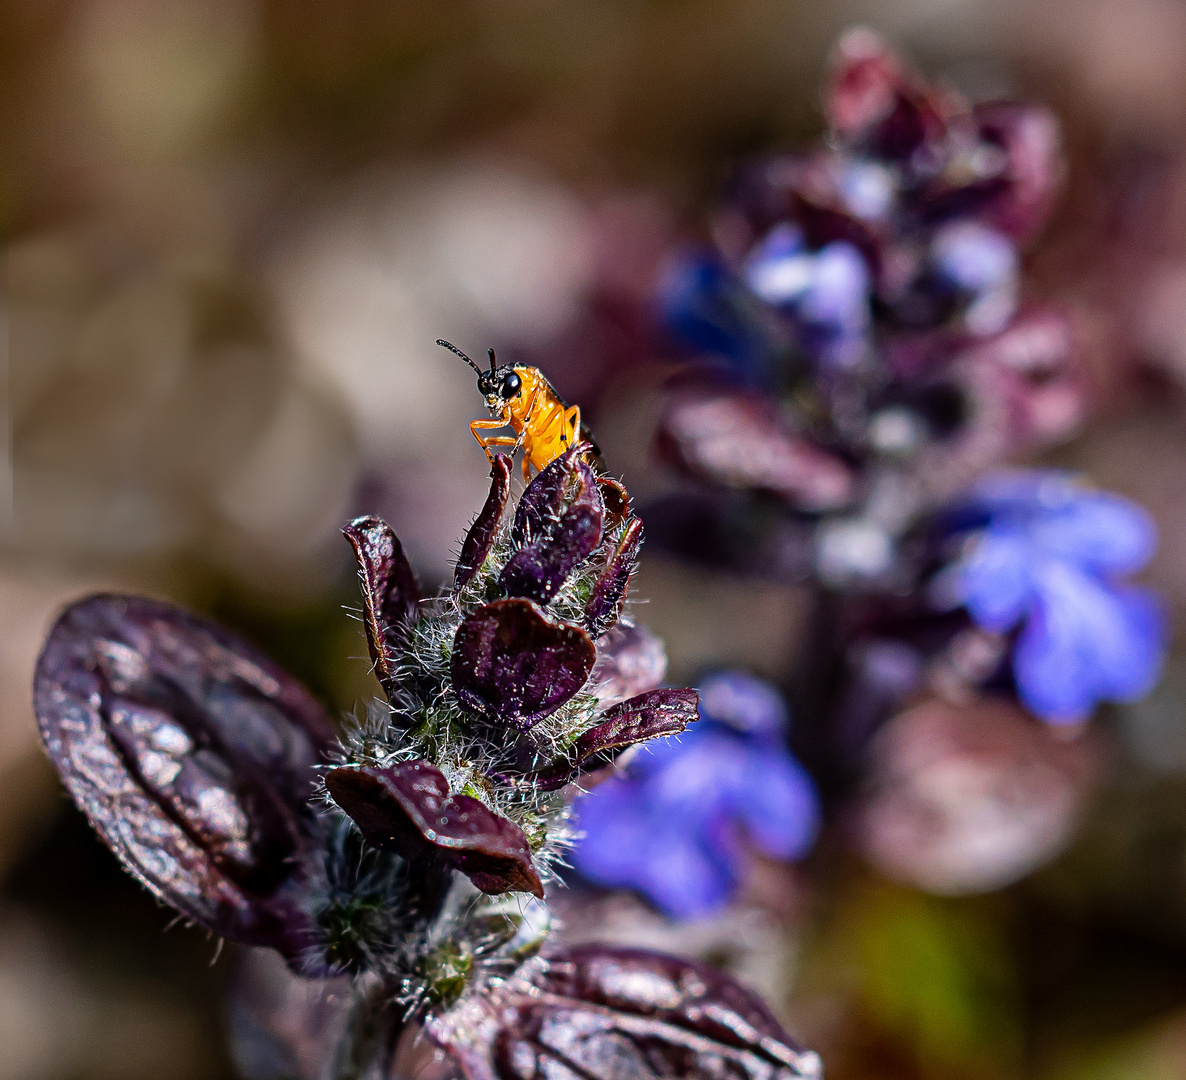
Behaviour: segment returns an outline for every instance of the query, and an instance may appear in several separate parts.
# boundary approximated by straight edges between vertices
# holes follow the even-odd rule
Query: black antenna
[[[470,357],[448,341],[441,339],[437,339],[436,344],[445,348],[451,351],[460,357],[476,371],[480,377],[483,373],[478,366]]]
[[[496,369],[496,364],[495,351],[492,347],[488,349],[488,353],[491,373]]]

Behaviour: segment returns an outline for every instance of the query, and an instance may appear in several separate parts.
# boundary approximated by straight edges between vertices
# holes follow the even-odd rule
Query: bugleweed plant
[[[46,749],[74,800],[131,874],[185,917],[234,942],[277,950],[294,974],[311,982],[348,979],[338,1046],[325,1059],[338,1079],[399,1075],[393,1060],[400,1036],[413,1025],[437,1048],[438,1066],[473,1079],[678,1077],[797,1078],[821,1076],[819,1057],[792,1042],[760,999],[711,968],[643,950],[593,946],[550,948],[547,892],[572,836],[569,796],[595,783],[631,745],[679,732],[698,718],[695,691],[662,687],[663,657],[649,632],[620,618],[643,534],[622,484],[592,472],[582,445],[557,456],[513,500],[509,457],[495,457],[489,496],[462,543],[451,588],[425,599],[393,530],[378,518],[360,518],[343,529],[358,558],[367,642],[383,694],[362,719],[337,725],[309,691],[239,636],[170,604],[135,596],[95,594],[68,607],[50,633],[36,671],[35,704]]]

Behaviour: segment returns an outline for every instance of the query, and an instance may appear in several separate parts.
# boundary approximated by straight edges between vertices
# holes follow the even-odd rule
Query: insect
[[[524,478],[529,480],[531,467],[541,471],[567,449],[581,441],[591,443],[590,456],[596,464],[600,453],[582,422],[579,405],[567,406],[540,370],[535,367],[497,364],[494,348],[488,350],[490,369],[484,372],[469,356],[447,341],[438,338],[436,343],[458,355],[477,372],[477,384],[492,417],[488,418],[471,421],[470,429],[493,465],[492,447],[512,447],[512,454],[521,447],[524,452],[522,467]],[[514,435],[486,435],[482,433],[510,427]]]

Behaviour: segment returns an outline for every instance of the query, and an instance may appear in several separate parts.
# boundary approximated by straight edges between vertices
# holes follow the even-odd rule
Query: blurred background
[[[0,1080],[233,1076],[221,1021],[230,960],[198,931],[180,927],[126,876],[68,802],[38,747],[28,688],[43,632],[65,600],[97,587],[149,592],[207,611],[256,640],[341,711],[374,694],[357,621],[354,569],[338,528],[353,513],[379,511],[395,526],[424,582],[438,582],[486,488],[486,466],[465,425],[482,412],[471,372],[432,341],[542,364],[562,395],[580,405],[636,497],[651,489],[652,389],[671,361],[644,348],[633,320],[673,242],[696,233],[736,158],[818,138],[820,80],[833,39],[864,22],[973,100],[1014,94],[1046,102],[1062,121],[1070,171],[1061,203],[1026,271],[1099,315],[1090,357],[1098,407],[1084,432],[1050,458],[1144,504],[1158,521],[1162,546],[1148,576],[1178,615],[1186,606],[1186,9],[1182,0],[625,0],[443,0],[430,4],[269,0],[9,0],[0,13],[0,221],[7,257],[4,467],[0,479]],[[1171,654],[1154,695],[1102,717],[1104,777],[1066,854],[1023,882],[987,895],[945,899],[889,882],[825,842],[804,868],[755,873],[744,914],[721,926],[671,923],[626,897],[599,911],[605,933],[717,958],[762,987],[791,1028],[823,1054],[831,1078],[1162,1080],[1186,1076],[1186,655]],[[636,586],[649,624],[666,642],[673,682],[737,663],[777,681],[811,627],[801,591],[645,553]]]

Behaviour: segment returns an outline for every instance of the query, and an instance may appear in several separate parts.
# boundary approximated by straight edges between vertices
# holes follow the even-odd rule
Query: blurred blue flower
[[[778,224],[754,250],[745,268],[745,280],[757,297],[782,311],[796,324],[800,343],[816,361],[832,367],[850,366],[862,357],[871,321],[870,293],[871,284],[868,266],[857,247],[846,241],[834,241],[813,252],[806,249],[801,228],[788,223]]]
[[[1053,724],[1083,721],[1100,701],[1131,701],[1147,693],[1156,683],[1168,635],[1160,602],[1151,591],[1121,584],[1116,579],[1141,569],[1151,557],[1157,545],[1155,526],[1145,510],[1120,496],[1085,489],[1070,475],[1059,471],[1028,470],[988,477],[973,492],[964,524],[980,528],[957,563],[941,579],[981,628],[1002,633],[1024,623],[1013,653],[1013,671],[1020,699],[1033,713]]]
[[[662,910],[681,919],[710,914],[728,901],[737,884],[746,844],[771,857],[792,860],[805,856],[815,841],[821,815],[818,799],[811,777],[785,748],[787,717],[782,697],[769,683],[741,672],[728,672],[709,678],[701,688],[701,719],[677,740],[667,738],[637,756],[622,775],[608,780],[577,801],[578,826],[586,834],[573,851],[573,864],[586,879],[603,886],[635,888]]]
[[[796,345],[816,363],[828,368],[851,367],[867,353],[872,317],[870,298],[872,284],[865,258],[853,243],[836,240],[815,251],[807,250],[800,227],[785,222],[776,226],[754,250],[738,276],[713,256],[687,255],[672,262],[663,278],[659,298],[665,324],[686,348],[727,360],[751,382],[769,382],[788,347]]]
[[[726,360],[748,381],[761,383],[780,347],[762,321],[759,306],[744,285],[715,257],[701,253],[684,253],[670,263],[662,277],[658,299],[664,324],[686,349]]]
[[[1006,235],[975,221],[955,221],[939,229],[931,242],[931,260],[933,269],[944,288],[967,299],[969,305],[964,317],[968,329],[977,334],[991,334],[1003,329],[1016,310],[1020,259],[1015,243]]]

